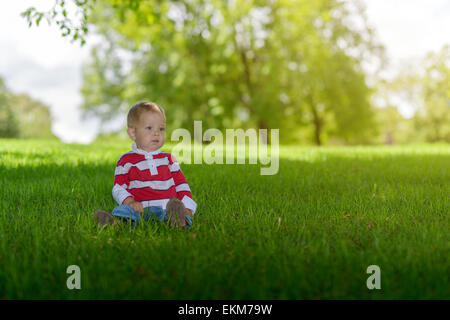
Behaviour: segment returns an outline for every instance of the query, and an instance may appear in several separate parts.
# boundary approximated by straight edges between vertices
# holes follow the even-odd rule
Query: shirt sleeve
[[[170,155],[169,160],[169,167],[172,177],[174,181],[178,199],[181,200],[187,209],[191,210],[192,214],[194,214],[196,210],[197,206],[196,202],[193,199],[191,191],[186,179],[182,172],[179,164],[173,155]]]
[[[113,197],[118,204],[121,205],[125,199],[129,197],[133,197],[127,190],[129,187],[130,182],[129,179],[128,172],[131,166],[124,161],[123,162],[123,158],[120,158],[117,163],[116,170],[115,168],[114,185],[112,191]]]

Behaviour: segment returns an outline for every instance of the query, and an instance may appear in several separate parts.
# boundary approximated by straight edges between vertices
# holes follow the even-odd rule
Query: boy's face
[[[165,122],[164,118],[162,114],[158,112],[144,111],[140,116],[139,120],[136,122],[132,128],[128,128],[128,133],[131,139],[136,142],[137,147],[148,152],[156,151],[161,148],[164,143],[165,139]]]

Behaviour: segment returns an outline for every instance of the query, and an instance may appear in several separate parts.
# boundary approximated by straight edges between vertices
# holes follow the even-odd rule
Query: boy
[[[191,227],[193,218],[197,205],[193,199],[190,189],[178,163],[173,156],[160,150],[165,140],[165,126],[166,122],[164,110],[156,104],[151,102],[139,102],[130,109],[127,117],[128,135],[136,143],[132,145],[132,151],[124,154],[118,160],[115,172],[114,186],[112,192],[114,198],[120,205],[114,209],[111,214],[102,210],[95,211],[95,217],[99,225],[116,224],[114,217],[130,220],[133,225],[143,219],[157,218],[161,222],[170,221],[170,226]]]

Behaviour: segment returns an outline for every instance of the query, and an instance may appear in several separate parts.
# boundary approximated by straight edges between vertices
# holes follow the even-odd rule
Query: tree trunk
[[[314,100],[312,94],[309,94],[310,106],[312,112],[313,118],[314,132],[314,136],[315,142],[319,147],[321,144],[321,140],[320,136],[322,128],[322,121],[315,106]]]
[[[321,145],[320,132],[321,134],[321,122],[316,110],[315,107],[312,107],[313,111],[313,115],[314,119],[313,118],[314,124],[314,135],[316,144],[319,146]]]
[[[261,129],[266,129],[267,137],[267,144],[270,145],[271,143],[271,138],[270,129],[266,121],[262,119],[261,118],[258,122],[258,128]]]

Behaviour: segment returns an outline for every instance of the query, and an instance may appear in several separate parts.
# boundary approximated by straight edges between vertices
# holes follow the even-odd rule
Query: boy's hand
[[[127,197],[123,202],[123,204],[125,204],[129,206],[135,210],[137,212],[141,214],[145,213],[144,212],[144,209],[141,203],[137,201],[130,197]]]

